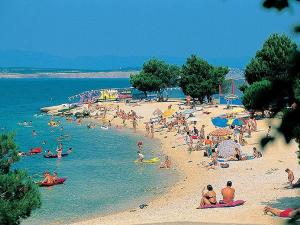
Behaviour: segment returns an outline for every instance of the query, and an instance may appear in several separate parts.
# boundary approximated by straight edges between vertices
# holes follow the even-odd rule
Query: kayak
[[[136,163],[157,163],[161,160],[157,157],[152,158],[147,160],[144,160],[141,162],[137,160],[133,161]]]
[[[56,182],[52,184],[43,183],[39,183],[37,184],[41,187],[47,187],[56,185],[63,184],[65,182],[66,178],[59,178]]]
[[[58,155],[56,154],[54,154],[49,156],[45,155],[44,154],[44,158],[58,158]],[[68,153],[64,153],[63,152],[62,157],[65,157],[69,155]]]

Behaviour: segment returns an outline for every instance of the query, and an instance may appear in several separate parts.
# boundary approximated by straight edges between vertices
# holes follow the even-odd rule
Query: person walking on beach
[[[136,117],[133,117],[133,122],[132,120],[133,126],[133,132],[136,132],[137,125],[137,121]]]
[[[269,126],[268,129],[266,136],[268,139],[270,136],[271,130],[271,126]]]
[[[221,190],[221,193],[223,197],[223,200],[220,200],[220,204],[226,204],[234,201],[235,194],[235,190],[236,189],[232,188],[232,183],[233,182],[229,181],[227,182],[227,186]]]

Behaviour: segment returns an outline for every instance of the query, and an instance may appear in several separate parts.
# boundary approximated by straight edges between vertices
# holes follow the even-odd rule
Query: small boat
[[[104,130],[107,130],[110,129],[106,126],[101,126],[100,128]]]
[[[37,184],[41,187],[48,187],[56,185],[63,184],[65,182],[66,178],[59,178],[55,183],[51,184],[44,183],[40,182]]]
[[[56,154],[52,154],[54,155],[48,155],[50,156],[44,155],[44,158],[58,158],[58,155]],[[64,153],[63,152],[62,157],[65,157],[69,155],[68,153]]]

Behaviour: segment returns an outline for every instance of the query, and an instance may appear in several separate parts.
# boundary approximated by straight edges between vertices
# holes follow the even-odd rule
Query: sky
[[[291,27],[300,20],[295,14],[300,12],[299,7],[279,14],[274,10],[266,10],[262,8],[260,0],[0,0],[0,52],[22,51],[26,52],[47,54],[63,58],[92,57],[156,57],[185,58],[192,54],[196,54],[208,60],[218,59],[225,62],[232,60],[249,60],[262,45],[265,39],[272,33],[276,32],[280,33],[284,32],[296,40]]]

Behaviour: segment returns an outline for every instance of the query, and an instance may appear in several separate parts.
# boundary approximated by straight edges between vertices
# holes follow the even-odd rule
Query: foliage
[[[288,71],[292,68],[293,64],[293,58],[296,52],[297,45],[292,41],[285,35],[273,34],[266,40],[261,50],[257,51],[256,55],[247,66],[245,72],[245,76],[249,84],[251,84],[256,81],[259,81],[263,79],[267,79],[271,80],[273,79],[280,80],[278,79],[284,80],[288,78]]]
[[[272,85],[270,81],[266,80],[261,80],[263,81],[258,81],[253,83],[250,87],[246,88],[244,93],[243,100],[243,105],[248,109],[254,109],[262,111],[269,108],[269,104],[272,99],[266,99],[266,97],[271,96],[270,93],[272,90]]]
[[[180,73],[180,69],[174,65],[170,65],[162,61],[156,59],[152,59],[144,63],[142,70],[137,74],[132,74],[130,77],[130,81],[133,87],[147,94],[147,92],[160,92],[164,89],[171,87],[177,86]]]
[[[205,98],[210,99],[212,95],[218,92],[218,88],[221,83],[222,85],[225,79],[225,75],[230,71],[227,67],[215,67],[211,66],[208,62],[194,55],[192,55],[187,59],[186,63],[182,68],[182,72],[180,82],[180,86],[185,94],[189,95],[193,98],[197,98],[201,102],[203,102]]]
[[[12,164],[13,164],[19,160],[18,154],[17,147],[14,141],[14,135],[10,134],[2,134],[0,137],[0,225],[15,225],[20,224],[20,220],[26,218],[30,216],[31,211],[41,206],[40,194],[37,186],[30,178],[25,171],[20,170],[16,170],[12,171],[11,168]]]

